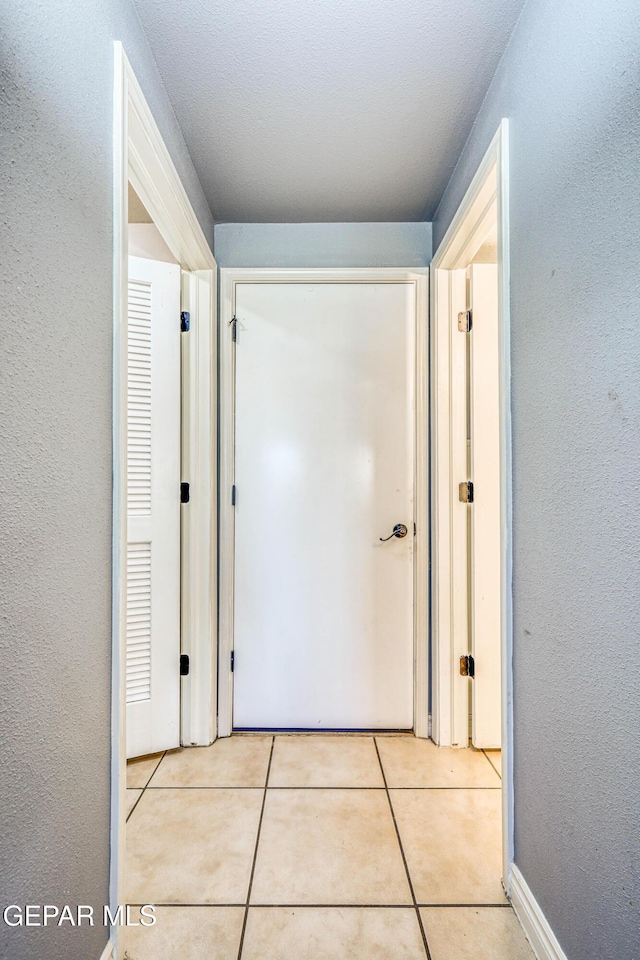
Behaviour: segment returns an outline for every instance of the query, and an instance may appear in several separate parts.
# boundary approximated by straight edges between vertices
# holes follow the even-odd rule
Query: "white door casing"
[[[126,606],[126,648],[127,758],[151,753],[179,746],[180,560],[180,266],[130,256],[128,284],[127,511]]]
[[[471,264],[467,271],[470,306],[473,314],[473,325],[470,335],[470,363],[469,378],[470,400],[471,477],[474,484],[474,501],[470,508],[471,534],[471,649],[475,665],[475,679],[471,681],[472,701],[472,743],[477,748],[500,748],[502,715],[501,702],[501,621],[500,430],[500,395],[498,301],[498,270],[495,264]]]
[[[503,118],[433,258],[431,266],[432,292],[431,332],[432,356],[432,463],[433,559],[432,570],[433,702],[433,736],[440,746],[451,746],[461,742],[465,729],[457,733],[460,700],[466,708],[470,682],[459,676],[459,655],[450,626],[457,612],[454,575],[457,547],[450,535],[452,519],[458,507],[458,484],[460,480],[451,467],[456,455],[452,441],[452,419],[465,396],[464,385],[452,381],[452,354],[460,344],[454,310],[459,310],[451,291],[454,274],[468,267],[491,230],[497,225],[499,446],[500,518],[500,592],[502,801],[503,811],[503,878],[509,892],[510,870],[514,855],[513,762],[512,486],[509,261],[509,122]]]
[[[234,728],[409,728],[413,727],[414,375],[416,292],[414,283],[249,283],[237,285],[235,485]],[[382,543],[397,522],[407,525],[408,536]]]
[[[190,499],[181,508],[181,653],[189,658],[189,672],[181,680],[181,744],[208,745],[216,738],[217,641],[215,608],[217,600],[217,481],[215,383],[217,364],[217,339],[215,335],[216,273],[210,270],[182,271],[181,309],[189,314],[190,322],[189,330],[181,335],[182,355],[182,448],[181,480],[190,484]]]
[[[452,705],[451,732],[453,745],[467,747],[469,739],[469,679],[460,675],[459,657],[470,653],[469,555],[468,547],[469,527],[469,507],[455,495],[453,499],[449,531],[451,551],[451,593],[450,628],[454,654],[451,681]],[[449,283],[451,348],[449,356],[451,393],[449,400],[450,410],[451,451],[448,459],[451,476],[451,490],[457,494],[460,482],[470,479],[468,456],[468,406],[466,395],[468,388],[467,351],[467,335],[459,331],[457,322],[458,312],[467,307],[466,274],[464,270],[450,271]]]

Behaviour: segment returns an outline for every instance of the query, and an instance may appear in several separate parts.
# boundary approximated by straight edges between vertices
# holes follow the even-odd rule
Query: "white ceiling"
[[[176,0],[134,0],[215,219],[221,222],[407,221],[431,218],[452,171],[525,0]]]

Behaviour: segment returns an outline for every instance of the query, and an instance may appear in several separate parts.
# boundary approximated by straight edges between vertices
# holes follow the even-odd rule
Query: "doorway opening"
[[[126,746],[127,760],[180,746],[180,676],[176,666],[180,657],[180,535],[181,523],[180,486],[181,388],[180,365],[181,333],[177,320],[181,311],[181,272],[179,264],[129,181],[128,187],[127,330],[127,463],[126,470],[127,510],[126,585]]]
[[[184,743],[208,745],[215,739],[216,501],[215,351],[216,263],[121,44],[114,43],[114,187],[113,482],[111,862],[110,901],[114,916],[118,904],[126,903],[125,866],[125,824],[130,798],[126,792],[126,757]],[[186,482],[198,493],[185,505],[181,486]],[[111,942],[117,939],[117,926],[111,927]]]
[[[414,729],[418,736],[428,735],[427,503],[427,391],[426,346],[427,271],[374,269],[370,270],[221,270],[221,419],[219,736],[228,736],[234,729],[345,730]]]
[[[508,891],[513,853],[512,777],[511,594],[511,455],[510,440],[507,120],[502,122],[432,262],[431,358],[432,370],[432,570],[433,738],[439,746],[481,748],[496,762],[500,756],[502,773],[502,879]]]

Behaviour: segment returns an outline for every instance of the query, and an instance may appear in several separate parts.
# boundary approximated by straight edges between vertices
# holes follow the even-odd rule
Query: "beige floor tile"
[[[500,776],[502,776],[502,756],[500,750],[485,750],[486,755],[490,762],[495,768]]]
[[[132,789],[128,788],[126,791],[126,816],[128,816],[136,803],[142,792],[142,789]]]
[[[400,908],[329,908],[295,907],[291,908],[251,908],[249,912],[242,956],[242,960],[392,960],[425,960],[425,950],[415,910]]]
[[[373,738],[361,737],[277,736],[275,742],[269,781],[269,787],[384,787],[383,780]]]
[[[210,747],[189,747],[167,753],[150,782],[149,787],[265,787],[272,737],[252,737],[244,736],[219,739]]]
[[[510,908],[423,908],[421,912],[432,960],[535,960],[534,954],[514,913]]]
[[[501,883],[501,790],[464,790],[391,790],[392,802],[417,900],[423,904],[440,904],[447,903],[470,904],[500,903],[506,901]]]
[[[274,790],[267,793],[251,898],[253,904],[384,904],[411,903],[410,892],[385,791],[372,790]]]
[[[123,927],[121,931],[125,951],[125,960],[198,960],[236,960],[244,916],[244,907],[158,907],[156,911],[156,924],[151,927]]]
[[[127,761],[127,788],[144,788],[161,760],[162,754],[159,753],[155,755]]]
[[[500,787],[500,780],[483,752],[470,749],[439,748],[432,741],[413,737],[376,737],[388,787],[466,787]]]
[[[127,901],[133,903],[239,904],[246,899],[263,795],[262,790],[217,790],[197,789],[179,790],[146,790],[127,826]]]

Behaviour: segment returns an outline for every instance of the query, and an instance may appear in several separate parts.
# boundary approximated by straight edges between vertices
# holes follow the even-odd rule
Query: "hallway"
[[[438,749],[432,742],[404,735],[241,735],[217,741],[212,747],[184,749],[128,763],[127,899],[131,904],[158,903],[156,926],[123,929],[128,960],[327,960],[420,960],[530,960],[533,955],[501,888],[500,752]]]

